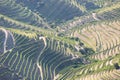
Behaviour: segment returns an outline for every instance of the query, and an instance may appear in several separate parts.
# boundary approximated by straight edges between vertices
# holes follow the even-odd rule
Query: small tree
[[[119,63],[114,63],[114,65],[115,69],[119,69],[120,68],[118,64]]]

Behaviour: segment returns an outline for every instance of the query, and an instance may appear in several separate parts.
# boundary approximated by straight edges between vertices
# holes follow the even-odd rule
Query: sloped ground
[[[76,55],[72,53],[67,53],[69,52],[65,51],[66,47],[65,47],[60,44],[59,43],[58,45],[59,41],[57,41],[45,38],[46,37],[38,36],[38,37],[34,39],[35,38],[29,38],[29,37],[18,34],[17,34],[13,32],[12,34],[14,39],[16,39],[13,41],[17,44],[10,49],[13,49],[8,51],[2,52],[2,54],[0,56],[0,65],[8,69],[9,69],[9,73],[6,70],[5,72],[0,74],[2,77],[0,78],[1,80],[3,76],[4,78],[7,74],[12,73],[13,75],[12,79],[13,77],[14,79],[14,75],[16,75],[21,78],[23,79],[32,80],[51,80],[55,78],[56,74],[57,74],[64,68],[70,65],[74,64],[72,58],[77,59]],[[66,62],[68,62],[71,64],[67,64],[66,66]],[[30,35],[27,31],[26,35],[28,34]],[[2,32],[2,27],[1,29],[1,34]],[[3,42],[1,41],[1,43],[5,43]],[[8,47],[11,45],[7,45]],[[5,44],[3,47],[6,46]],[[7,31],[6,29],[5,31]],[[1,39],[2,41],[2,38]],[[4,71],[4,68],[3,69]]]
[[[80,65],[76,68],[71,69],[71,68],[66,72],[61,72],[62,75],[64,75],[60,77],[60,79],[71,80],[103,80],[119,80],[120,76],[119,75],[120,71],[119,70],[120,58],[119,60],[120,52],[120,34],[120,21],[111,21],[113,22],[106,23],[102,23],[90,26],[88,26],[80,30],[77,29],[73,34],[73,36],[80,38],[86,46],[92,47],[93,50],[94,48],[95,53],[89,56],[86,57],[89,58],[91,62],[91,64],[82,66],[83,67],[79,67]]]
[[[113,1],[109,0],[105,1],[101,0],[93,1],[95,0],[64,0],[52,0],[46,1],[48,0],[38,1],[37,0],[34,4],[34,0],[22,1],[23,0],[18,1],[10,0],[0,0],[0,80],[119,80],[120,78],[120,49],[120,14],[119,16],[120,11],[119,0],[115,0]],[[56,28],[54,29],[49,25],[52,21]],[[56,22],[60,23],[63,19],[64,24],[57,25]],[[80,16],[75,19],[72,18],[76,16]],[[65,22],[69,19],[70,21]],[[51,22],[47,22],[47,20]],[[59,19],[59,21],[56,20]]]

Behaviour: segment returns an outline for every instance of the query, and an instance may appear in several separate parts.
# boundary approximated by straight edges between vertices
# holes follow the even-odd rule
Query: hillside
[[[0,0],[0,80],[119,80],[120,78],[120,0]]]

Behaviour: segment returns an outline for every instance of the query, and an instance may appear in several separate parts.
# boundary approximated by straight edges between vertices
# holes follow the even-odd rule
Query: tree
[[[115,69],[119,69],[120,68],[118,64],[119,63],[114,63],[114,65]]]

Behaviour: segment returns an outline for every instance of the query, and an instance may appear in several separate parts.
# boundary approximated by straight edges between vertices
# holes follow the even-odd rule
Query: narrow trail
[[[5,40],[3,46],[4,47],[3,50],[4,48],[3,52],[7,51],[6,50],[6,45],[8,37],[8,33],[5,29],[1,28],[0,28],[5,34]]]
[[[8,44],[9,43],[14,43],[11,45],[12,47],[8,49],[8,50],[12,50],[11,49],[15,44],[15,40],[13,34],[9,31],[6,30],[2,28],[0,28],[1,31],[2,29],[3,33],[4,31],[5,37],[3,45],[3,50],[4,54],[7,50],[7,48]],[[11,41],[12,42],[10,42],[10,41]]]
[[[41,55],[44,51],[47,45],[45,37],[39,37],[39,40],[43,40],[44,42],[45,47],[44,45],[44,47],[38,56],[37,61],[37,67],[39,68],[41,76],[41,80],[44,80],[43,75],[42,66],[40,66],[39,61]]]
[[[99,21],[101,19],[98,19],[96,13],[92,13],[92,17],[96,20]]]

